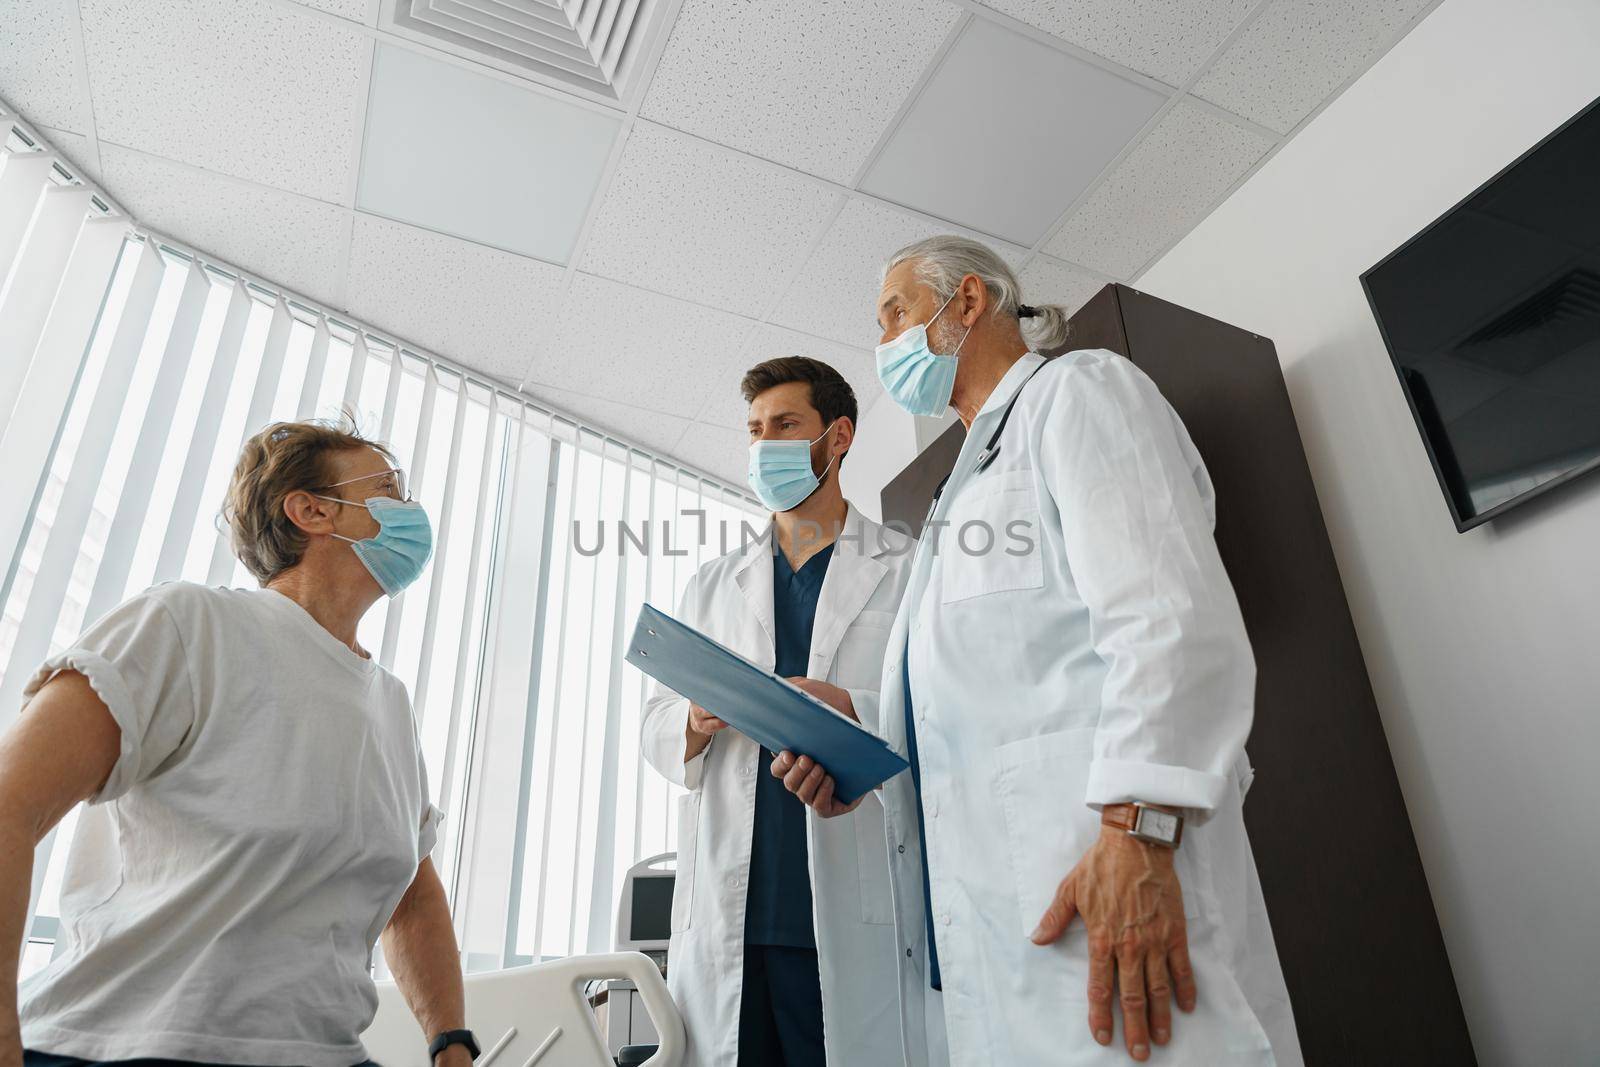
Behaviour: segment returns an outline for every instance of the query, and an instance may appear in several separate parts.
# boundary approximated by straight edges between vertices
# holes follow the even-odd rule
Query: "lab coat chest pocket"
[[[1051,903],[1059,885],[1100,835],[1099,814],[1083,802],[1097,729],[1085,726],[1012,742],[996,749],[996,792],[1001,801],[1015,887],[1020,929],[1025,937],[1032,932]],[[1193,889],[1193,868],[1181,847],[1174,861],[1184,893],[1185,916],[1192,918],[1200,914],[1200,894]]]
[[[699,814],[701,795],[698,791],[686,793],[678,799],[678,828],[676,870],[671,913],[671,931],[675,933],[688,929],[691,923],[695,877]]]
[[[1044,582],[1043,561],[1040,549],[1040,513],[1032,469],[1021,469],[982,474],[953,502],[946,516],[949,525],[938,532],[936,550],[940,559],[942,603],[952,603],[999,592],[1042,588]]]

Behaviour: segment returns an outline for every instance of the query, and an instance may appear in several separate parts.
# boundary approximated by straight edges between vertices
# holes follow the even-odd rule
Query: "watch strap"
[[[480,1054],[481,1050],[472,1031],[467,1029],[446,1030],[439,1034],[430,1042],[429,1049],[430,1064],[443,1050],[457,1043],[466,1047],[472,1059],[476,1060]]]

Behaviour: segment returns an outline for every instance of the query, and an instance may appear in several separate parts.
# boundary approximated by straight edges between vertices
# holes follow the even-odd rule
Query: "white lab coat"
[[[919,545],[886,656],[880,715],[883,737],[906,754],[902,658],[907,649],[923,787],[933,915],[943,993],[928,988],[917,805],[909,774],[893,778],[884,789],[908,1064],[1128,1064],[1120,1027],[1110,1048],[1094,1043],[1086,1021],[1087,935],[1080,917],[1060,942],[1042,949],[1028,941],[1055,889],[1100,833],[1098,805],[1135,799],[1189,809],[1185,835],[1176,856],[1199,995],[1194,1014],[1175,1011],[1172,1043],[1152,1060],[1169,1064],[1300,1064],[1299,1045],[1242,818],[1242,800],[1252,774],[1243,748],[1253,714],[1254,664],[1235,597],[1213,541],[1214,501],[1209,477],[1181,422],[1144,373],[1113,352],[1069,352],[1041,370],[1022,393],[990,467],[974,471],[1007,402],[1043,358],[1031,353],[1010,369],[976,418]],[[979,520],[995,529],[995,549],[985,553],[983,532]]]
[[[668,984],[685,1022],[689,1065],[733,1065],[737,1060],[746,906],[757,775],[770,773],[757,744],[731,728],[715,735],[703,753],[684,763],[688,701],[657,684],[645,707],[642,728],[644,756],[662,775],[690,790],[679,802],[678,859],[668,963]],[[876,1065],[902,1062],[902,1047],[894,929],[881,802],[872,794],[850,815],[825,821],[808,811],[808,840],[826,1048],[830,1065]],[[862,725],[878,730],[878,691],[889,630],[905,587],[914,541],[872,522],[851,507],[818,596],[807,675],[847,689]],[[680,619],[769,670],[774,666],[774,569],[770,539],[705,564],[690,581],[679,609]]]

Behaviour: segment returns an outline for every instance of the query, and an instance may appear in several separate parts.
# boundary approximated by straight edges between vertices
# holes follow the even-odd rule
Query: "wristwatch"
[[[477,1059],[480,1054],[481,1050],[472,1032],[466,1029],[443,1031],[435,1037],[429,1046],[430,1064],[445,1049],[451,1045],[458,1044],[465,1046],[473,1060]]]
[[[1138,802],[1107,805],[1102,808],[1102,825],[1123,829],[1132,837],[1147,843],[1175,849],[1181,841],[1184,819],[1179,813],[1151,806]]]

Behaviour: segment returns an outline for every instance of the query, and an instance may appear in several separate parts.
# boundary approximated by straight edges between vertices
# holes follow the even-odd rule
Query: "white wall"
[[[841,486],[847,499],[874,521],[881,521],[881,489],[918,455],[917,420],[880,392],[865,410],[858,412],[856,436],[847,460],[841,469]]]
[[[1138,282],[1146,291],[1271,337],[1276,342],[1479,1056],[1484,1064],[1600,1063],[1600,666],[1600,474],[1468,534],[1456,534],[1359,284],[1357,276],[1600,94],[1600,2],[1590,0],[1444,0],[1443,4]]]

